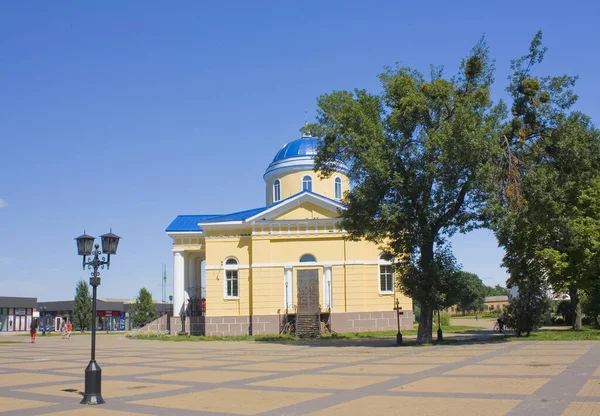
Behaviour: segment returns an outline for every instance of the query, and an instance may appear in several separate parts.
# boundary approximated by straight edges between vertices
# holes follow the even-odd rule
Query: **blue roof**
[[[196,232],[203,231],[201,227],[197,224],[201,222],[203,223],[224,222],[243,221],[267,209],[283,203],[292,198],[296,197],[301,194],[312,194],[341,206],[345,206],[338,201],[310,191],[305,190],[282,200],[277,202],[269,206],[251,209],[228,214],[216,215],[181,215],[176,217],[171,224],[167,227],[166,232]]]
[[[198,223],[220,215],[179,215],[173,220],[171,224],[167,227],[166,232],[196,231],[203,231],[198,225]]]
[[[283,147],[275,156],[272,163],[286,159],[297,157],[308,156],[312,156],[316,155],[317,151],[317,145],[318,143],[316,138],[309,136],[303,136],[302,138],[292,141],[283,146]]]

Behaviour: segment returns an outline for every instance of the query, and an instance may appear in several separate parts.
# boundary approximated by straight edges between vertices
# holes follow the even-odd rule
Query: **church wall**
[[[326,209],[315,204],[310,203],[306,203],[298,207],[296,207],[285,213],[279,216],[275,217],[276,220],[293,220],[316,219],[329,219],[337,217],[337,215]]]
[[[279,313],[283,314],[285,309],[284,284],[284,267],[259,267],[252,269],[253,287],[253,312],[257,315],[274,315]]]
[[[206,255],[206,316],[224,316],[247,315],[249,312],[249,282],[250,272],[247,265],[250,263],[249,250],[250,238],[240,238],[214,239],[207,238]],[[225,291],[225,272],[223,267],[223,263],[227,257],[233,257],[237,258],[240,267],[238,271],[239,281],[239,299],[227,299],[224,297]]]
[[[253,239],[248,238],[228,239],[208,239],[206,252],[207,266],[206,274],[207,316],[248,315],[252,313],[263,315],[276,314],[285,309],[284,284],[284,264],[296,264],[293,268],[293,304],[297,304],[296,275],[300,268],[319,269],[321,305],[325,305],[325,296],[323,288],[324,267],[332,262],[332,311],[347,312],[382,311],[392,310],[395,305],[395,298],[393,294],[379,294],[379,279],[377,259],[380,250],[372,243],[345,241],[341,238],[303,238],[285,239],[260,237]],[[240,263],[239,277],[240,299],[224,299],[224,283],[225,273],[221,263],[229,256],[236,257]],[[317,265],[297,265],[300,256],[311,252],[317,259]],[[412,301],[399,293],[396,294],[404,311],[412,309]],[[250,277],[252,277],[253,292],[250,298]],[[360,263],[366,261],[373,264],[351,264],[355,262]],[[341,264],[345,259],[347,263],[345,267]],[[251,270],[247,267],[251,264],[255,265]],[[344,245],[347,251],[344,259]]]
[[[308,169],[308,171],[301,171],[272,176],[266,182],[266,189],[265,187],[267,205],[273,204],[273,182],[279,178],[281,186],[280,191],[282,200],[298,193],[302,191],[302,178],[306,175],[312,176],[312,192],[322,195],[331,199],[335,199],[335,195],[334,184],[335,178],[339,176],[342,180],[342,191],[343,193],[349,189],[349,180],[344,174],[338,173],[334,173],[331,177],[324,179],[320,179],[318,173]]]

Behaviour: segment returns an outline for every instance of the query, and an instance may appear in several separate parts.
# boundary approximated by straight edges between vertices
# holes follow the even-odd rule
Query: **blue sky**
[[[579,74],[577,107],[597,120],[600,89],[597,79],[600,6],[593,2],[492,2],[478,1],[384,2],[317,1],[281,2],[112,1],[99,3],[73,2],[1,2],[0,12],[0,296],[35,296],[42,300],[72,299],[76,280],[90,276],[81,269],[73,239],[85,229],[95,237],[111,229],[124,238],[110,270],[104,273],[99,297],[134,297],[143,285],[160,298],[161,263],[166,263],[171,285],[172,255],[164,229],[177,214],[222,213],[260,206],[264,203],[263,172],[281,145],[298,137],[306,111],[313,122],[317,96],[338,89],[365,88],[379,92],[378,73],[396,62],[427,72],[430,64],[441,64],[452,74],[471,47],[485,34],[497,63],[495,97],[502,97],[510,59],[525,53],[535,31],[542,28],[549,51],[543,69],[548,74]],[[506,274],[499,266],[502,255],[491,232],[484,230],[453,238],[454,252],[466,270],[479,274],[486,284],[504,283]]]

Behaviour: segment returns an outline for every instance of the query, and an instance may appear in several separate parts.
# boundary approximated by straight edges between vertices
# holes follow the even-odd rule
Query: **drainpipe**
[[[347,240],[343,239],[343,248],[344,254],[343,259],[344,289],[344,312],[347,312],[347,275],[346,264],[347,260],[346,255],[346,241]]]

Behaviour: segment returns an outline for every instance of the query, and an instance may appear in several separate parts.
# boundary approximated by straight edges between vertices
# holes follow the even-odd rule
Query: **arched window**
[[[386,254],[382,254],[379,258],[379,293],[390,294],[394,294],[394,279],[393,260],[391,256]]]
[[[281,187],[280,180],[278,179],[276,179],[273,184],[273,202],[278,202],[281,198]]]
[[[305,175],[302,180],[302,190],[305,191],[312,191],[312,179],[310,175]]]
[[[341,199],[342,197],[342,181],[340,177],[336,177],[334,183],[334,191],[335,199]]]
[[[234,258],[228,258],[225,262],[224,268],[225,272],[225,285],[224,292],[225,298],[239,298],[239,266],[238,261]]]
[[[301,256],[299,261],[302,263],[309,262],[316,262],[316,259],[314,255],[310,254],[305,254]]]

